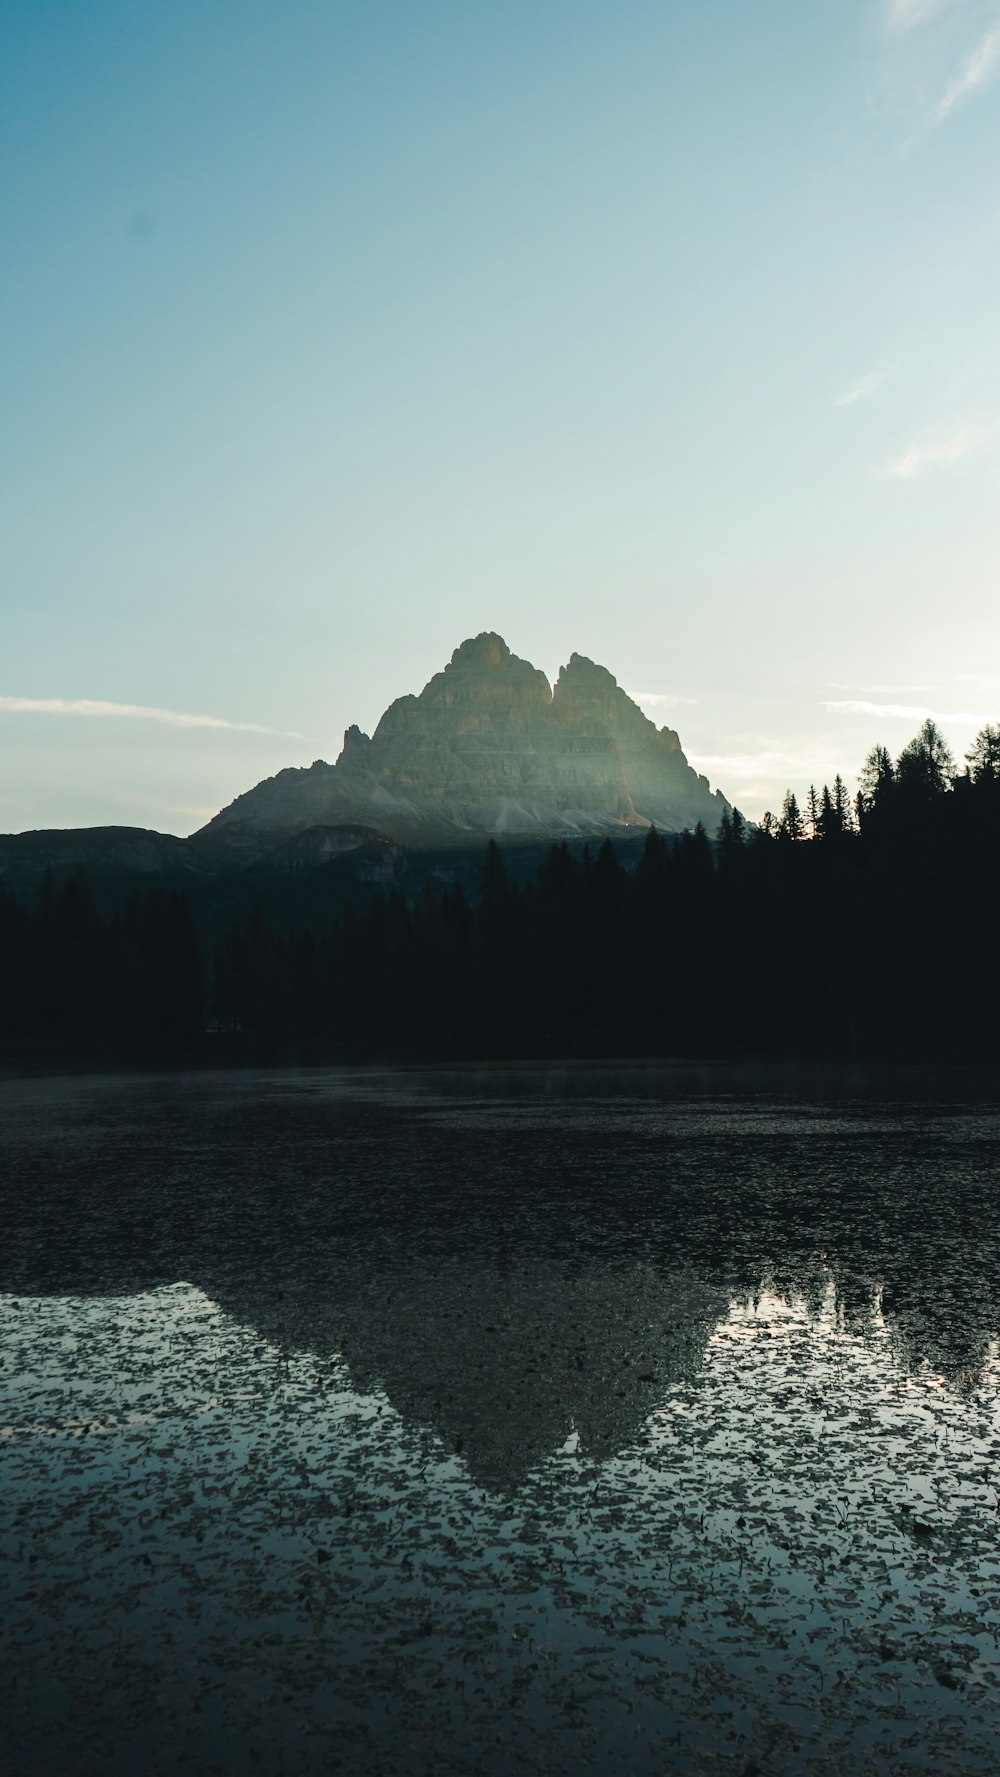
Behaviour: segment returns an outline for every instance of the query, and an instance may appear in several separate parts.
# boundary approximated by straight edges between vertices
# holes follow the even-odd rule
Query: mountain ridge
[[[351,724],[336,762],[286,768],[236,798],[195,835],[216,835],[231,823],[289,834],[317,825],[369,824],[401,843],[468,843],[478,837],[609,837],[654,826],[669,834],[701,822],[713,833],[730,804],[688,762],[675,729],[657,727],[619,685],[608,669],[575,652],[551,686],[542,670],[513,654],[499,633],[486,630],[458,645],[446,666],[416,694],[406,694],[391,703],[370,737]]]

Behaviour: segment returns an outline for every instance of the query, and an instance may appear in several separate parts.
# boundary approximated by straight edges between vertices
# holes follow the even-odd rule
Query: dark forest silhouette
[[[609,841],[579,855],[558,844],[527,883],[512,882],[497,844],[487,847],[476,898],[448,880],[425,879],[417,899],[379,892],[362,905],[332,908],[326,929],[286,929],[260,904],[220,934],[199,933],[183,892],[154,888],[103,918],[83,874],[58,885],[48,876],[36,905],[26,908],[0,889],[0,1024],[8,1049],[23,1041],[139,1053],[219,1052],[231,1057],[413,1058],[652,1055],[774,1059],[996,1061],[1000,1056],[997,1021],[1000,974],[997,939],[1000,874],[1000,727],[980,732],[960,776],[936,726],[929,720],[895,762],[880,746],[867,759],[853,804],[840,780],[800,801],[789,791],[781,812],[750,828],[738,811],[726,815],[716,842],[701,827],[667,840],[651,829],[637,867],[627,871]]]

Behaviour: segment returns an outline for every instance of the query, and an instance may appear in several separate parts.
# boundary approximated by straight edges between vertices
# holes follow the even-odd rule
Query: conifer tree
[[[800,841],[804,836],[803,822],[797,799],[790,789],[784,796],[779,832],[780,836],[787,841]]]
[[[956,769],[953,757],[946,741],[933,719],[927,717],[916,736],[902,751],[896,763],[896,780],[909,791],[929,797],[942,793],[949,788]]]
[[[889,751],[883,745],[876,745],[868,754],[859,777],[858,808],[860,818],[877,813],[886,806],[895,782],[895,770]]]
[[[982,786],[1000,784],[1000,725],[986,724],[976,736],[970,749],[965,756],[973,783]]]

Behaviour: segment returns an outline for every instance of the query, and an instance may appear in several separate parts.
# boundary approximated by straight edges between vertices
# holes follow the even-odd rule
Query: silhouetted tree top
[[[918,734],[902,751],[896,763],[896,781],[899,785],[917,790],[930,797],[949,788],[956,771],[955,761],[946,741],[933,719],[926,718]]]
[[[887,748],[878,743],[868,754],[859,777],[859,812],[863,815],[873,811],[895,780],[895,770],[891,756]]]
[[[782,814],[778,830],[779,837],[786,841],[798,841],[804,838],[804,825],[797,799],[792,791],[787,791],[783,803]]]
[[[972,781],[977,784],[1000,784],[1000,725],[987,724],[979,731],[970,749],[965,756]]]

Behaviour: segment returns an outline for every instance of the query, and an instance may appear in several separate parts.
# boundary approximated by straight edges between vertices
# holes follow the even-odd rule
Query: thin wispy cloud
[[[791,785],[832,783],[839,769],[846,782],[855,769],[850,761],[838,758],[838,747],[828,739],[797,744],[793,739],[769,735],[739,734],[733,736],[731,749],[712,753],[688,752],[689,761],[751,818],[758,818],[766,808],[779,809],[785,790]]]
[[[832,688],[841,690],[872,693],[898,695],[908,693],[932,691],[934,687],[928,683],[889,684],[885,683],[862,684],[834,681],[830,681]]]
[[[184,728],[209,729],[272,735],[300,739],[305,738],[294,731],[280,731],[257,723],[237,722],[215,716],[176,711],[164,708],[87,699],[31,698],[0,694],[0,711],[17,714],[53,715],[64,717],[102,718],[147,720]]]
[[[742,788],[749,782],[760,780],[771,782],[775,777],[790,778],[829,773],[829,756],[812,749],[799,749],[771,745],[749,750],[718,753],[688,753],[689,762],[699,771],[722,784],[735,782]]]
[[[954,673],[948,676],[948,683],[981,687],[1000,692],[1000,674],[993,672]]]
[[[1000,21],[986,34],[968,58],[962,70],[949,84],[937,108],[937,120],[943,122],[957,105],[991,81],[1000,71]]]
[[[835,398],[834,406],[847,407],[866,400],[876,393],[886,380],[889,373],[885,368],[868,372],[841,395]]]
[[[875,702],[865,700],[850,699],[823,702],[822,708],[833,713],[855,715],[871,715],[881,718],[889,718],[920,722],[929,719],[941,723],[952,723],[961,725],[978,726],[989,720],[988,716],[966,712],[944,712],[926,706]]]
[[[879,682],[860,683],[856,682],[829,681],[831,688],[853,693],[857,696],[888,696],[897,699],[907,694],[925,693],[937,696],[949,696],[959,688],[974,687],[1000,693],[1000,673],[950,673],[931,677],[920,682],[893,683]]]
[[[698,704],[700,700],[695,698],[675,694],[661,693],[653,693],[641,691],[629,691],[625,694],[641,706],[653,709],[665,710],[675,706],[693,706]]]
[[[927,22],[951,3],[951,0],[888,0],[885,16],[885,29],[892,34],[902,34]]]
[[[986,434],[981,428],[966,427],[934,441],[912,445],[897,458],[886,465],[886,473],[898,479],[915,479],[930,469],[951,466],[971,456],[986,443]]]

